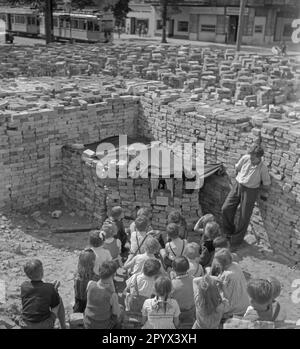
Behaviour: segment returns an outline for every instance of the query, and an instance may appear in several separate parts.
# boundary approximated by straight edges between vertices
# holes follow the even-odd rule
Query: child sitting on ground
[[[60,327],[64,329],[66,328],[65,319],[65,312],[62,300],[58,292],[59,282],[51,283],[46,283],[42,281],[44,273],[42,262],[37,259],[32,259],[25,264],[24,269],[25,274],[30,280],[22,283],[21,288],[22,312],[19,324],[21,328],[30,329],[50,329],[54,328],[55,321],[57,316],[60,323]]]
[[[150,223],[152,218],[152,213],[151,208],[145,207],[147,208],[140,208],[137,212],[137,217],[144,216],[148,219],[148,223],[147,232],[157,239],[163,248],[165,245],[165,240],[163,234],[158,230],[153,230],[153,229]],[[130,231],[130,236],[136,230],[135,223],[136,222],[132,222],[129,229]]]
[[[214,254],[215,250],[213,242],[213,240],[217,237],[221,235],[221,232],[219,224],[215,222],[210,222],[205,225],[204,234],[202,239],[201,250],[200,260],[199,261],[203,268],[210,266],[213,259]]]
[[[228,303],[227,299],[223,295],[218,286],[217,279],[207,274],[204,277],[194,278],[193,283],[194,294],[194,298],[196,309],[196,320],[193,326],[193,329],[217,329],[220,327],[221,321]]]
[[[249,305],[249,299],[247,291],[247,283],[243,272],[238,263],[232,261],[232,255],[228,249],[223,248],[215,253],[214,258],[211,269],[211,275],[217,276],[221,283],[224,297],[228,300],[229,304],[225,311],[224,318],[228,318],[234,315],[243,316],[246,310]]]
[[[172,290],[172,285],[171,281],[168,277],[162,276],[155,280],[155,298],[148,299],[144,302],[142,310],[142,316],[143,314],[142,323],[144,324],[143,329],[174,329],[178,327],[179,321],[180,309],[178,304],[175,299],[169,298]]]
[[[83,313],[86,307],[87,298],[86,297],[86,290],[88,282],[95,279],[94,269],[94,265],[96,257],[95,253],[90,249],[86,249],[80,252],[78,263],[77,270],[74,281],[75,305],[74,303],[73,312],[78,312]]]
[[[206,214],[199,219],[194,227],[194,231],[200,235],[201,237],[204,233],[204,230],[207,223],[216,222],[214,215],[210,214]]]
[[[101,231],[104,235],[105,239],[103,246],[103,248],[110,252],[113,261],[117,263],[117,267],[121,267],[123,265],[122,260],[120,253],[121,253],[121,242],[119,239],[115,238],[116,234],[116,225],[108,223],[106,223],[102,225]]]
[[[175,210],[174,210],[170,212],[168,216],[168,224],[174,223],[178,225],[179,229],[179,238],[184,239],[188,238],[187,237],[187,224],[185,219],[180,212],[181,211]]]
[[[200,263],[199,264],[200,256],[199,250],[202,248],[195,242],[191,242],[186,245],[183,255],[188,259],[189,263],[189,268],[188,273],[192,278],[197,277],[204,275],[204,272],[202,267]]]
[[[250,305],[247,309],[244,315],[243,319],[253,321],[269,321],[276,322],[285,320],[284,314],[281,310],[280,304],[276,301],[273,300],[280,295],[280,285],[277,279],[273,279],[271,282],[267,280],[263,279],[251,279],[248,283],[247,289],[250,299]]]
[[[147,233],[148,231],[148,226],[149,222],[146,216],[140,216],[136,218],[135,223],[135,231],[131,234],[130,245],[130,254],[128,258],[130,259],[134,257],[136,255],[145,253],[145,242],[151,235]]]
[[[127,281],[126,284],[127,285],[124,291],[126,296],[125,300],[126,310],[130,311],[139,312],[142,310],[143,303],[146,299],[151,297],[154,293],[154,286],[156,278],[160,275],[161,263],[156,259],[149,259],[144,262],[142,273],[132,275]]]
[[[183,255],[184,250],[187,244],[187,240],[182,240],[179,236],[179,227],[177,224],[173,223],[169,223],[166,230],[168,238],[172,241],[166,243],[165,249],[160,250],[165,267],[166,271],[167,270],[172,268],[172,263],[175,258]]]
[[[173,263],[173,269],[176,273],[176,277],[172,281],[172,289],[171,297],[175,299],[179,306],[181,314],[179,318],[180,322],[189,322],[194,323],[195,319],[195,304],[193,294],[193,278],[188,274],[189,266],[189,262],[186,257],[182,256],[180,257],[176,257]]]
[[[98,282],[94,281],[90,281],[87,286],[87,304],[84,313],[84,327],[87,329],[104,329],[121,328],[122,314],[121,307],[118,302],[118,296],[112,287],[114,275],[115,275],[117,267],[115,263],[111,261],[103,263],[99,271],[100,280]]]
[[[137,215],[136,218],[140,216],[146,216],[149,222],[150,222],[152,217],[152,213],[151,208],[145,207],[147,208],[141,208],[137,211]],[[135,223],[136,222],[132,222],[129,229],[130,229],[130,234],[131,234],[136,230]],[[149,223],[147,230],[150,231],[153,229]]]
[[[89,235],[89,240],[90,246],[93,251],[95,254],[94,272],[99,278],[99,272],[100,268],[104,262],[112,261],[112,257],[109,251],[103,247],[104,242],[105,238],[104,239],[104,234],[102,233],[98,230],[92,230]]]
[[[155,254],[157,254],[158,253],[160,249],[160,245],[158,241],[154,237],[150,236],[149,236],[144,243],[145,247],[145,253],[141,254],[137,254],[134,258],[128,259],[123,267],[126,271],[127,270],[131,271],[131,275],[136,274],[142,272],[145,261],[149,259],[156,259]]]
[[[122,208],[120,206],[116,206],[111,209],[111,213],[109,218],[107,219],[106,219],[104,223],[108,222],[113,223],[116,225],[116,230],[117,232],[115,237],[121,241],[121,253],[127,252],[126,251],[126,246],[125,246],[128,240],[123,221],[124,215]]]

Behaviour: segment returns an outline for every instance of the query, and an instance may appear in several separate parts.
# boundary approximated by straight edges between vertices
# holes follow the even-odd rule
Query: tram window
[[[58,22],[57,18],[53,18],[53,25],[54,27],[58,27]]]
[[[93,22],[89,21],[88,22],[88,31],[93,31]]]
[[[78,24],[78,20],[72,20],[72,28],[77,29],[78,29],[79,25]]]
[[[100,31],[100,28],[98,23],[94,23],[94,31]]]
[[[87,22],[85,20],[83,24],[83,29],[86,30],[87,28]]]
[[[15,20],[14,16],[12,14],[11,19],[11,23],[14,24]]]
[[[79,20],[78,23],[78,29],[83,30],[85,29],[84,25],[84,21],[83,20]]]
[[[68,21],[64,21],[65,26],[64,27],[66,28],[70,28],[70,22]]]

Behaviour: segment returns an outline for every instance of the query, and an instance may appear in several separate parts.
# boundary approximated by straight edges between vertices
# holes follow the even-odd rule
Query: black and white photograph
[[[147,344],[199,344],[203,329],[227,330],[240,329],[300,329],[300,0],[0,0],[0,324],[1,336],[17,329],[23,344],[40,334],[46,342],[49,333],[38,329],[71,330],[49,332],[59,336],[74,333],[73,340],[80,336],[101,345],[114,344],[130,347]]]

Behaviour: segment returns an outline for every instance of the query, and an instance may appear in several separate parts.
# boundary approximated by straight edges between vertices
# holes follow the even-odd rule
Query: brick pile
[[[0,112],[0,132],[1,138],[0,179],[0,206],[8,204],[15,208],[28,208],[55,198],[60,198],[62,193],[62,176],[61,147],[68,143],[91,143],[107,137],[121,133],[126,134],[133,134],[138,110],[138,102],[134,96],[125,96],[114,95],[108,90],[100,87],[101,79],[96,84],[93,78],[93,83],[85,81],[89,88],[88,89],[82,79],[81,88],[67,81],[60,80],[61,86],[54,96],[51,96],[53,86],[49,85],[49,81],[32,82],[27,91],[9,95],[6,99],[8,107]],[[23,86],[26,81],[21,81],[17,87]],[[33,107],[31,100],[36,101]],[[37,92],[33,87],[38,87]]]
[[[72,45],[53,44],[48,47],[37,45],[33,47],[20,46],[14,47],[4,46],[0,54],[0,77],[33,76],[65,76],[103,74],[115,77],[119,75],[125,78],[141,78],[149,80],[160,80],[172,88],[183,88],[185,82],[190,90],[201,87],[213,98],[229,100],[233,104],[243,102],[248,106],[275,104],[284,103],[288,100],[295,100],[297,96],[295,94],[300,65],[297,58],[291,58],[267,56],[261,56],[249,53],[235,55],[229,50],[212,50],[204,48],[193,48],[189,46],[156,46],[145,43],[141,44],[132,43],[105,46],[80,44]]]

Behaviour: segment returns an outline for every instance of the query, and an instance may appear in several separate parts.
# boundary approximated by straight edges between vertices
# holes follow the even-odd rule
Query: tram
[[[69,13],[62,11],[53,12],[53,35],[56,40],[88,42],[98,42],[107,43],[113,41],[114,20],[112,12],[93,12],[89,13],[85,12],[79,12]],[[43,13],[27,8],[0,8],[0,19],[6,22],[6,31],[14,35],[41,38],[45,38],[45,21]]]

